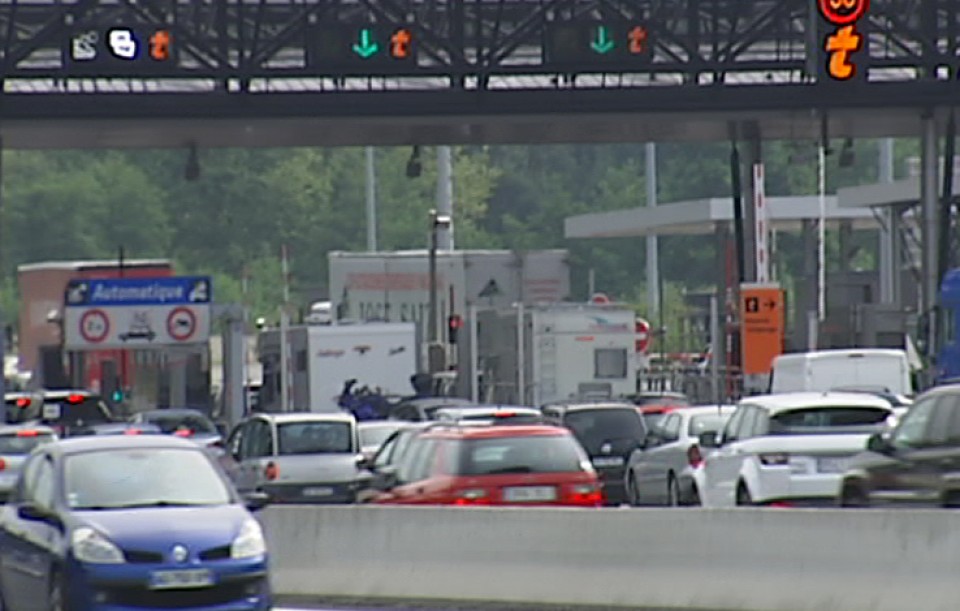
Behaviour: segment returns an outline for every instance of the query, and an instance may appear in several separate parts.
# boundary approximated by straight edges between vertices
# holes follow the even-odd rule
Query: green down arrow
[[[605,54],[613,50],[614,46],[614,41],[610,39],[608,29],[606,26],[601,25],[596,28],[596,36],[590,45],[593,50],[599,54]]]
[[[356,54],[365,59],[370,57],[379,51],[379,47],[378,43],[372,40],[372,33],[371,29],[365,28],[361,30],[359,37],[359,42],[353,45],[352,49]]]

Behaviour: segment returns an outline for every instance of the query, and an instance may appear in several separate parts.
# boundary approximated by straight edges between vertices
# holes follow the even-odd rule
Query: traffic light
[[[113,391],[111,395],[111,399],[113,403],[122,403],[124,396],[123,390],[118,388]]]
[[[448,317],[448,342],[451,344],[456,344],[458,339],[458,334],[463,325],[463,318],[459,315],[453,314]]]

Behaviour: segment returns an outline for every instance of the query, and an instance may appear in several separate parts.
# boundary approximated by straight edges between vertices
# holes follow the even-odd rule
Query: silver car
[[[285,414],[257,414],[240,423],[230,435],[227,444],[228,455],[223,465],[241,493],[259,491],[266,492],[274,503],[354,503],[359,491],[370,483],[371,475],[361,468],[362,458],[356,419],[350,414],[289,413]]]
[[[14,425],[0,426],[0,502],[5,502],[15,486],[24,461],[33,449],[41,445],[55,441],[57,437],[53,429],[44,426]]]
[[[668,505],[672,506],[697,504],[692,480],[685,475],[688,468],[703,459],[699,454],[698,441],[702,433],[720,431],[735,409],[735,406],[700,406],[679,408],[665,415],[649,433],[642,448],[634,451],[631,455],[624,475],[627,499],[631,505]]]

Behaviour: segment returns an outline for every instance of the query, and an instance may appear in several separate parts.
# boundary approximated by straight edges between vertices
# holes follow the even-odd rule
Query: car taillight
[[[16,400],[16,406],[19,408],[26,408],[30,406],[32,402],[30,398],[21,397]]]
[[[761,463],[765,466],[786,466],[789,462],[789,455],[785,453],[767,453],[765,454],[759,454],[758,457]]]
[[[80,394],[69,394],[66,401],[70,404],[79,404],[83,402],[84,396]]]
[[[138,435],[142,433],[141,429],[137,428],[129,428],[125,429],[123,434],[126,435]]]
[[[604,502],[602,487],[599,483],[590,483],[586,484],[575,484],[570,488],[569,501],[573,504],[587,506],[601,506]]]
[[[17,437],[38,437],[38,431],[34,430],[19,430],[16,434]]]
[[[279,475],[279,469],[277,465],[273,462],[269,462],[266,466],[264,472],[265,478],[269,481],[273,481],[277,479]]]
[[[687,458],[688,462],[691,467],[696,468],[703,464],[703,458],[702,453],[698,445],[694,445],[687,449]]]
[[[785,501],[779,501],[775,502],[769,503],[769,507],[774,508],[792,508],[793,504],[789,502]]]
[[[189,429],[179,429],[174,432],[174,436],[186,438],[193,436],[193,431]]]
[[[466,489],[459,492],[453,504],[460,506],[475,505],[489,505],[491,502],[488,494],[485,489],[477,488],[472,489]]]
[[[7,465],[5,460],[1,458],[0,459],[0,471],[2,471],[6,469]]]

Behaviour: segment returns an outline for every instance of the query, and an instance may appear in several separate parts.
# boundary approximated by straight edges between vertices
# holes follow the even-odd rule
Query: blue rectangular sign
[[[202,304],[212,303],[212,283],[210,277],[202,276],[178,276],[174,277],[140,278],[79,279],[69,281],[65,295],[65,306],[83,307],[138,306],[152,306]]]

